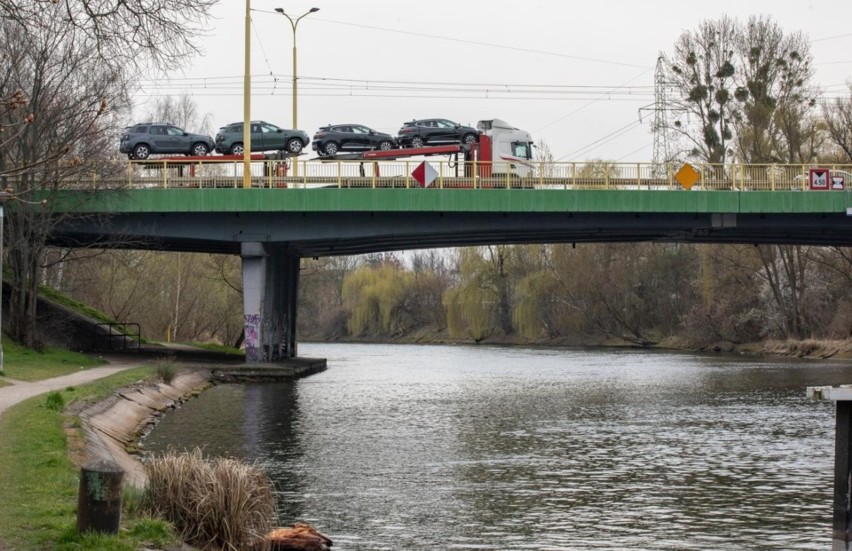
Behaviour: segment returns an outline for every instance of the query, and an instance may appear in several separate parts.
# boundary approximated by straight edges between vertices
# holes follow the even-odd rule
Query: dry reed
[[[259,468],[231,458],[204,459],[200,449],[196,449],[189,453],[167,453],[155,458],[146,464],[148,479],[145,502],[149,512],[171,522],[186,542],[203,550],[232,550],[257,549],[257,540],[269,531],[277,515],[272,485],[267,475]]]

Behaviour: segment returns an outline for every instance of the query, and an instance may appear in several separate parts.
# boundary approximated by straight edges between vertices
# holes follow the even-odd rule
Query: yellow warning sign
[[[693,185],[700,179],[700,174],[693,166],[686,162],[677,172],[674,177],[685,189],[690,190]]]

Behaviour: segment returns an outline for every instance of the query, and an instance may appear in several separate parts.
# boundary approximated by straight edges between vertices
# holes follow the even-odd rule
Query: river
[[[289,383],[217,386],[165,417],[143,443],[148,451],[202,446],[209,455],[227,455],[262,461],[279,491],[281,525],[305,520],[333,539],[337,551],[472,550],[808,550],[830,549],[834,442],[834,405],[805,399],[806,386],[852,382],[850,362],[823,362],[610,349],[579,350],[457,346],[302,344],[299,355],[328,358],[328,371]]]

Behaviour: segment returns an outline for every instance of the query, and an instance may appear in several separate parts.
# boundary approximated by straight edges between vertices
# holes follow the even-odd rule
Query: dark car
[[[341,152],[354,151],[363,151],[376,149],[383,150],[397,149],[398,145],[396,140],[389,134],[378,132],[361,124],[337,124],[322,127],[316,132],[313,138],[312,148],[321,156],[333,156]]]
[[[264,121],[251,121],[251,151],[255,152],[283,150],[293,154],[299,154],[310,141],[307,134],[303,130],[285,129]],[[216,151],[225,154],[243,155],[244,149],[243,122],[235,122],[220,128],[216,136],[215,143]]]
[[[417,148],[429,145],[461,144],[471,144],[478,141],[478,132],[475,128],[461,125],[446,119],[421,119],[404,123],[403,127],[399,129],[397,138],[401,147],[410,147]]]
[[[120,152],[126,154],[132,159],[146,159],[152,154],[181,154],[199,156],[204,156],[214,149],[214,142],[212,136],[190,133],[169,123],[141,123],[126,128],[120,139]]]

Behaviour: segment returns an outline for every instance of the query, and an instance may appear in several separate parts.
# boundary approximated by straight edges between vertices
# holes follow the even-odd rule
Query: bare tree
[[[93,48],[93,54],[107,64],[143,68],[151,64],[162,69],[176,68],[189,55],[198,51],[192,39],[203,33],[211,9],[219,0],[91,0],[0,0],[0,18],[26,24],[32,29],[50,29],[57,23],[64,28],[71,29]]]
[[[822,104],[824,118],[830,140],[844,155],[846,162],[852,162],[852,84],[850,84],[850,95],[844,98],[838,98],[831,102],[826,102]]]
[[[702,22],[697,30],[685,32],[676,42],[674,52],[670,59],[670,72],[674,86],[681,97],[680,106],[688,116],[674,120],[674,130],[694,145],[690,155],[711,163],[724,163],[727,157],[728,145],[733,136],[733,96],[737,26],[735,20],[726,16],[719,20]]]
[[[7,217],[8,264],[12,291],[8,318],[12,335],[28,346],[39,345],[36,330],[36,299],[39,271],[45,259],[46,244],[55,225],[63,221],[55,210],[55,197],[60,190],[70,187],[97,189],[99,181],[92,176],[110,161],[104,153],[113,147],[121,114],[127,107],[132,79],[150,60],[166,68],[193,50],[191,39],[200,31],[195,25],[208,11],[214,0],[150,0],[144,4],[121,0],[0,0],[0,99],[0,129],[10,129],[15,139],[0,139],[0,174],[3,189],[10,188],[17,198]]]
[[[169,122],[185,129],[190,129],[195,132],[206,133],[212,133],[212,115],[206,112],[203,116],[198,113],[198,106],[194,98],[188,95],[182,95],[176,98],[169,96],[158,98],[153,109],[149,114],[147,118],[152,121],[160,121]]]
[[[678,106],[682,114],[674,123],[674,130],[693,144],[692,156],[710,163],[725,163],[733,153],[747,163],[785,162],[790,163],[811,162],[820,148],[822,138],[814,113],[816,90],[812,84],[814,72],[809,42],[802,33],[786,33],[767,16],[750,18],[744,25],[728,17],[702,22],[697,30],[684,33],[678,40],[669,61],[674,88],[680,97]]]
[[[767,16],[751,17],[745,27],[738,29],[736,42],[738,71],[735,77],[737,85],[734,96],[741,108],[735,115],[737,149],[740,159],[748,163],[787,162],[808,162],[815,153],[811,146],[815,125],[811,124],[809,114],[815,104],[816,91],[810,86],[814,72],[809,42],[802,33],[787,34]]]

